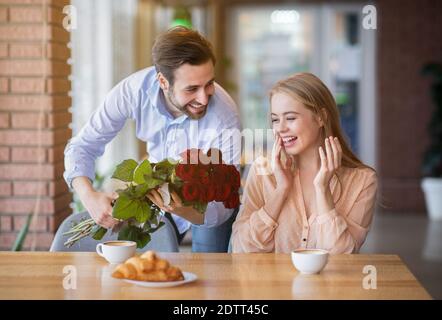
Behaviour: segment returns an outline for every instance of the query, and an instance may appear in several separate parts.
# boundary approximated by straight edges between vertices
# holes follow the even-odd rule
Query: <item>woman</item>
[[[299,73],[277,83],[270,92],[271,115],[272,126],[275,134],[275,144],[273,149],[271,170],[267,174],[262,170],[266,160],[262,158],[255,160],[249,172],[244,192],[243,203],[232,232],[232,252],[279,252],[288,253],[297,248],[318,248],[328,250],[331,254],[346,253],[357,253],[364,242],[372,221],[377,187],[377,180],[375,171],[360,161],[352,152],[344,139],[340,123],[338,109],[331,93],[321,80],[309,73]]]

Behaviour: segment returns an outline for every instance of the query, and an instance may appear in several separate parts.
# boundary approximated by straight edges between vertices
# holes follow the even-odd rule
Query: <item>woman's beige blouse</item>
[[[340,189],[337,177],[332,178],[330,186],[336,208],[328,212],[313,213],[307,218],[299,176],[299,169],[294,169],[294,182],[292,190],[286,200],[276,222],[271,218],[264,208],[265,203],[275,188],[276,182],[273,174],[263,174],[256,160],[249,171],[239,214],[233,226],[232,235],[232,252],[276,252],[289,253],[293,250],[300,248],[316,248],[328,250],[331,254],[348,253],[357,253],[366,239],[372,220],[377,189],[377,181],[376,174],[373,170],[366,168],[352,168],[342,167],[337,171],[342,187],[342,192],[340,197]]]

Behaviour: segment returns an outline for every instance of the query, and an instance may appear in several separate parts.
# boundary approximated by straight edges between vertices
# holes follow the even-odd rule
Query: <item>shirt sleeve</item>
[[[72,181],[75,177],[82,176],[87,176],[92,182],[95,178],[95,160],[104,153],[106,144],[113,139],[122,128],[127,118],[134,118],[134,114],[133,109],[136,105],[132,89],[131,89],[126,78],[113,88],[106,96],[103,102],[90,118],[77,135],[70,140],[67,145],[64,152],[65,160],[65,170],[63,177],[71,189],[72,187]]]
[[[263,188],[262,181],[259,177],[256,168],[256,160],[252,166],[248,175],[243,197],[243,203],[237,218],[232,228],[232,250],[234,253],[243,252],[274,252],[274,234],[278,224],[267,212],[264,207],[265,203],[263,195]]]
[[[372,221],[377,191],[377,180],[375,172],[371,172],[365,179],[363,187],[347,215],[341,213],[334,209],[327,213],[318,216],[316,221],[317,247],[327,250],[332,254],[351,253],[358,253],[363,243],[364,243]]]

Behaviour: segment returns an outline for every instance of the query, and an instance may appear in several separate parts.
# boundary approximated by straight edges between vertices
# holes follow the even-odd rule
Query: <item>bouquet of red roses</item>
[[[178,191],[185,204],[191,205],[203,212],[206,211],[201,206],[207,205],[207,203],[213,201],[222,202],[226,208],[236,208],[240,205],[238,191],[240,187],[240,175],[234,165],[228,165],[223,163],[221,153],[215,149],[210,149],[206,155],[202,151],[197,149],[190,149],[182,156],[184,160],[175,167],[176,176],[183,182],[179,184]],[[213,152],[219,152],[214,156]]]
[[[161,194],[164,204],[169,205],[171,192],[175,192],[181,197],[184,206],[191,206],[203,214],[206,210],[208,203],[213,201],[222,202],[226,208],[237,208],[240,204],[238,191],[240,187],[240,175],[235,166],[224,164],[222,160],[222,153],[217,149],[209,149],[207,154],[198,149],[190,149],[181,154],[182,160],[178,161],[166,159],[158,163],[150,163],[147,159],[139,163],[132,159],[125,160],[119,164],[111,177],[124,182],[126,188],[117,190],[118,197],[115,201],[112,216],[121,221],[117,228],[119,240],[131,240],[137,242],[137,248],[143,248],[150,240],[150,234],[156,231],[164,224],[161,220],[161,209],[154,204],[146,195],[152,190],[156,190]],[[64,235],[71,235],[64,245],[70,246],[83,237],[90,236],[97,240],[101,240],[108,230],[95,224],[91,218],[76,224]]]

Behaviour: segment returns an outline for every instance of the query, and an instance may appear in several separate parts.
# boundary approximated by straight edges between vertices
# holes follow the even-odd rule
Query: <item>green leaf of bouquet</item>
[[[119,232],[118,239],[119,240],[124,240],[133,241],[137,243],[137,248],[144,248],[151,239],[150,235],[142,230],[143,229],[138,227],[129,225],[125,227]]]
[[[118,165],[117,166],[112,176],[112,178],[127,182],[131,182],[133,179],[134,170],[138,165],[137,161],[136,161],[132,159],[127,159],[129,160],[125,160]]]
[[[154,171],[172,171],[178,162],[179,161],[175,161],[172,159],[165,159],[155,164],[154,169]]]
[[[124,196],[129,199],[136,199],[140,197],[137,193],[137,189],[139,185],[135,186],[133,185],[129,185],[127,188],[120,192],[118,192],[120,196]]]
[[[150,163],[147,159],[143,161],[135,168],[133,176],[133,181],[138,184],[142,184],[145,183],[145,175],[151,176],[152,174],[152,168]]]
[[[150,205],[146,202],[144,201],[138,200],[138,207],[136,213],[135,212],[135,217],[138,222],[143,223],[147,221],[150,217],[151,213]]]
[[[145,183],[135,186],[134,189],[133,194],[131,194],[131,197],[142,198],[144,198],[149,191],[149,190],[153,189],[164,182],[164,181],[152,178],[152,177],[145,176]]]
[[[139,234],[138,238],[136,242],[137,242],[137,248],[143,248],[150,242],[151,238],[150,234],[148,233],[144,233]]]
[[[119,219],[127,220],[128,219],[135,216],[138,205],[137,200],[135,199],[131,199],[126,195],[127,194],[121,193],[117,199],[113,208],[113,212],[112,214],[114,218]]]
[[[169,176],[167,172],[161,171],[157,172],[154,172],[152,175],[153,178],[163,181],[166,181],[168,177]]]
[[[138,236],[137,236],[139,231],[135,230],[138,229],[138,228],[134,226],[127,225],[121,229],[118,235],[118,240],[125,240],[132,241],[136,241]]]
[[[165,182],[164,180],[158,179],[151,177],[146,177],[146,184],[148,185],[149,189],[151,189],[155,188]]]
[[[140,198],[146,196],[146,195],[150,189],[151,189],[149,184],[147,183],[142,183],[144,184],[140,184],[135,187],[135,191],[134,192],[137,198]]]
[[[101,240],[107,232],[108,230],[106,228],[96,225],[92,231],[92,238],[96,240]]]
[[[170,180],[170,178],[172,175],[174,171],[175,167],[178,162],[172,159],[165,159],[153,165],[153,171],[152,176],[155,178],[160,179],[166,181]]]

